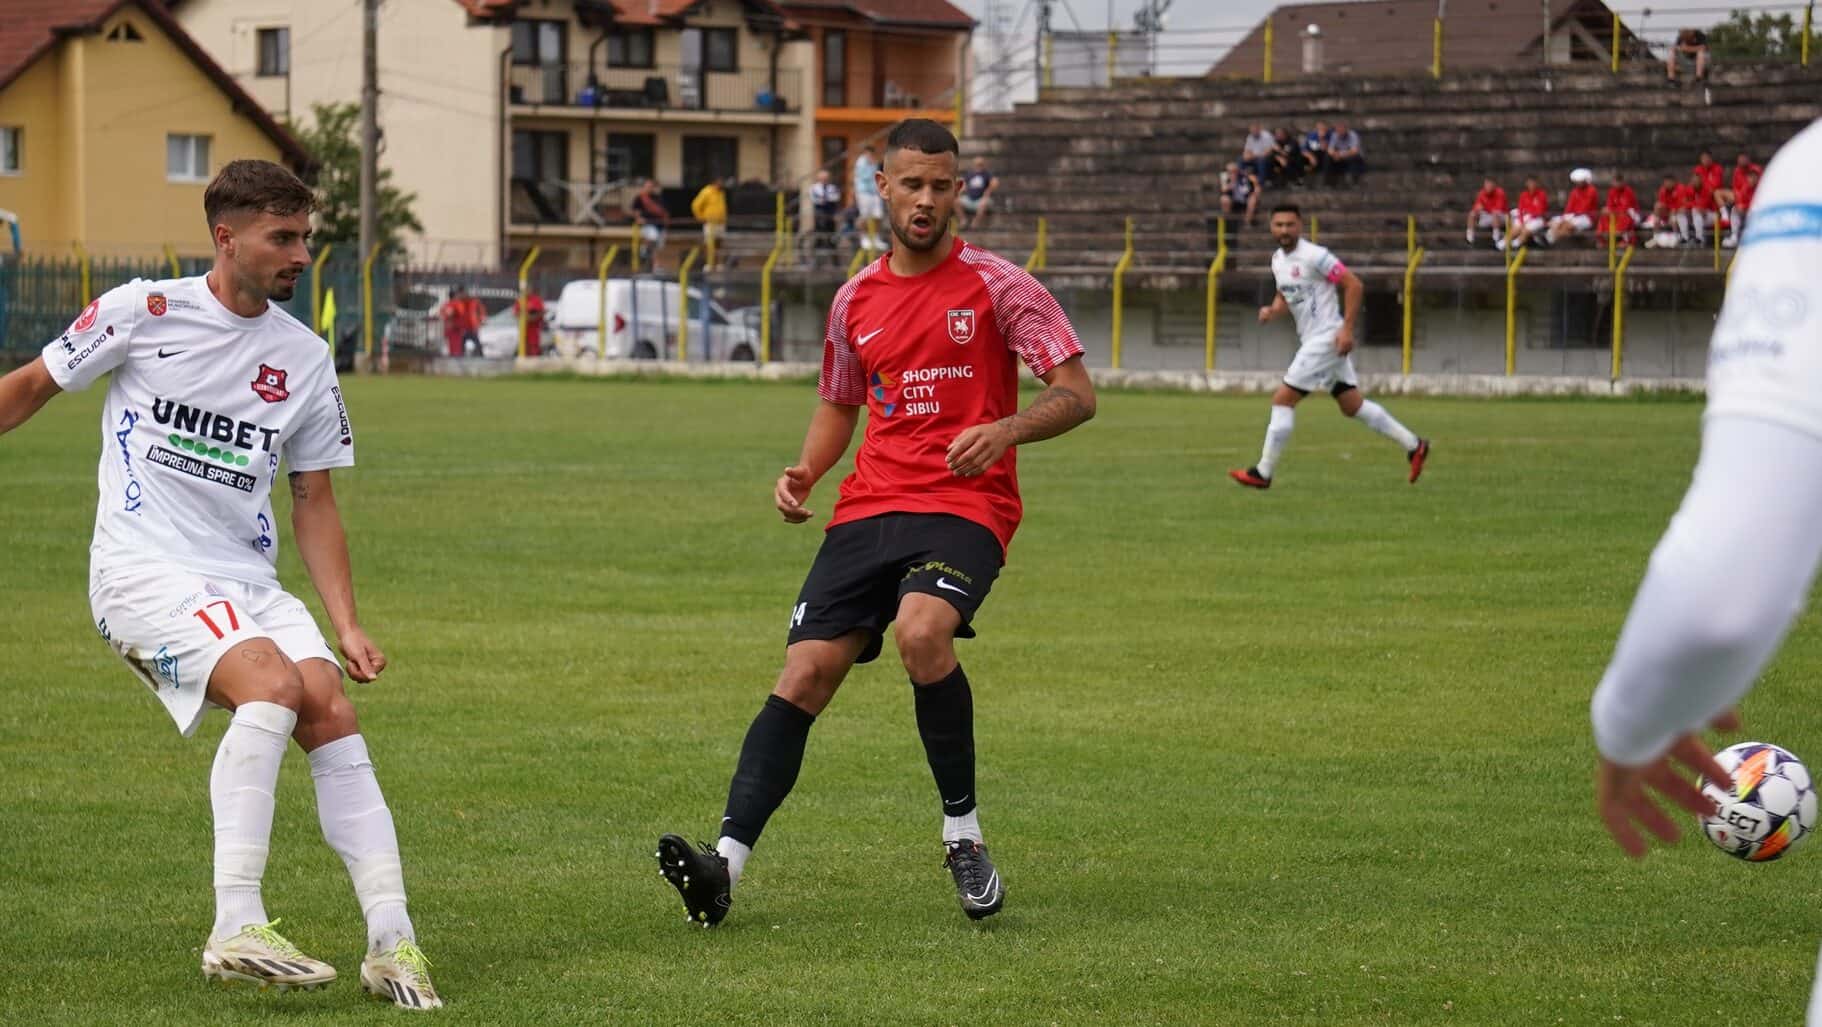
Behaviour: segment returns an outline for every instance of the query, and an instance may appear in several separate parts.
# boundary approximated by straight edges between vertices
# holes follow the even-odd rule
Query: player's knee
[[[776,694],[802,709],[816,712],[825,706],[839,685],[841,677],[832,667],[828,667],[813,659],[789,656],[774,690]]]
[[[903,665],[913,681],[923,683],[938,681],[945,677],[954,662],[953,635],[947,628],[930,619],[900,620],[895,628],[895,640]]]
[[[303,680],[296,667],[288,664],[275,670],[246,689],[243,701],[269,702],[296,712],[302,710],[305,704],[306,692]]]

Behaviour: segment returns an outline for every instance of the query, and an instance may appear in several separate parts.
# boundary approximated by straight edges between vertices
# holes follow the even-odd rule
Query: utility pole
[[[377,162],[380,138],[377,117],[378,88],[376,47],[379,0],[363,0],[361,117],[361,131],[359,259],[364,262],[377,241]]]
[[[1051,10],[1053,0],[1037,0],[1036,45],[1034,52],[1034,74],[1039,92],[1049,84],[1047,70],[1049,40],[1051,29]]]

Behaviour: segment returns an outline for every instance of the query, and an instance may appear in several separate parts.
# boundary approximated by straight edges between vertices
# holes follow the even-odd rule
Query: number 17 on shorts
[[[155,573],[140,573],[102,578],[91,595],[91,606],[99,631],[134,674],[163,703],[181,732],[192,733],[204,710],[207,685],[218,660],[228,649],[257,634],[257,626],[221,589],[195,575],[166,567]]]

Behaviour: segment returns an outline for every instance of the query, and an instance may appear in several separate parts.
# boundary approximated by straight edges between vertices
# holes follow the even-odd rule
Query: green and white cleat
[[[328,964],[307,956],[277,931],[278,919],[266,924],[249,925],[226,940],[209,939],[201,958],[204,977],[230,983],[240,981],[256,984],[261,990],[274,987],[281,992],[295,988],[311,990],[331,984],[337,978],[337,971]]]
[[[440,1009],[443,1005],[429,977],[430,962],[413,941],[401,939],[390,951],[371,951],[362,963],[360,974],[362,986],[367,992],[400,1008],[414,1010]]]

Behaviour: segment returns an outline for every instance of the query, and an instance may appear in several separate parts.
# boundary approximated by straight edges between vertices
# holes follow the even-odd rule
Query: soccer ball
[[[1713,816],[1700,818],[1701,827],[1710,841],[1725,853],[1746,861],[1763,862],[1778,859],[1816,828],[1819,799],[1807,767],[1792,754],[1779,746],[1760,742],[1744,742],[1716,754],[1716,761],[1733,775],[1732,788],[1722,788],[1704,778],[1700,782],[1703,792],[1719,806]]]

